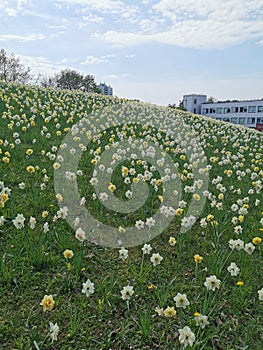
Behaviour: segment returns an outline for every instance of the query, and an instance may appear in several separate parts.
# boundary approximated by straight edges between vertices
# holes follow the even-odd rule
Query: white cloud
[[[228,0],[222,5],[222,0],[191,0],[187,1],[183,0],[160,0],[157,4],[151,6],[147,16],[143,17],[143,13],[135,18],[131,15],[123,14],[119,17],[125,22],[124,15],[128,17],[131,24],[137,22],[136,29],[131,28],[123,30],[123,26],[119,26],[120,30],[109,30],[104,33],[94,34],[94,38],[99,38],[117,47],[138,45],[153,42],[179,46],[206,49],[223,48],[239,44],[251,39],[261,42],[263,35],[263,0]],[[101,2],[94,0],[88,0],[96,9],[101,8],[106,9],[110,0],[105,0]],[[132,7],[129,9],[132,14]],[[119,2],[120,1],[117,0],[112,3]]]
[[[65,29],[68,28],[64,25],[48,25],[47,28],[52,29]]]
[[[86,22],[97,23],[102,23],[104,22],[104,18],[100,16],[93,14],[89,14],[85,16],[83,16],[83,20]]]
[[[154,9],[162,13],[163,15],[173,19],[189,18],[189,15],[193,14],[193,15],[209,19],[213,19],[220,20],[224,22],[228,23],[234,20],[245,18],[252,11],[262,11],[263,4],[261,0],[231,0],[225,1],[223,5],[221,0],[190,0],[186,1],[182,0],[160,0],[159,3],[153,6]]]
[[[101,1],[95,0],[56,0],[57,5],[62,4],[67,4],[72,6],[77,5],[83,6],[85,10],[86,9],[91,9],[102,12],[107,13],[116,13],[123,12],[125,9],[130,8],[135,6],[128,6],[121,0],[99,0]]]
[[[6,8],[5,10],[7,15],[11,17],[13,17],[17,16],[17,10],[12,8]]]
[[[263,0],[229,0],[222,5],[222,0],[208,0],[204,2],[203,0],[162,0],[152,8],[159,17],[153,16],[149,18],[144,18],[139,21],[139,29],[135,31],[114,31],[110,30],[100,36],[104,40],[115,46],[129,46],[152,42],[188,47],[208,49],[213,48],[222,48],[242,43],[251,39],[258,40],[262,40],[263,36]]]
[[[82,14],[86,13],[91,14],[91,11],[95,11],[103,14],[112,15],[118,16],[115,22],[119,22],[121,21],[127,23],[127,22],[132,23],[136,23],[139,15],[139,7],[134,5],[127,5],[124,1],[120,0],[59,0],[55,0],[56,6],[60,9],[66,5],[75,9],[75,13],[79,14],[82,13]],[[85,27],[85,22],[82,22],[79,26],[79,28]],[[101,22],[103,17],[98,16],[97,21]],[[96,20],[94,16],[92,17]]]
[[[18,56],[20,60],[23,65],[30,68],[33,74],[39,74],[42,76],[50,76],[59,71],[68,68],[64,65],[63,58],[60,62],[56,63],[53,63],[46,58],[42,56],[32,56],[20,55],[16,55],[17,58]]]
[[[139,25],[139,26],[143,33],[150,33],[152,34],[160,31],[162,25],[163,26],[165,22],[165,19],[163,18],[158,18],[157,16],[153,16],[155,17],[140,20]]]
[[[113,54],[107,54],[109,55],[99,56],[101,57],[91,56],[87,56],[84,62],[81,63],[81,65],[92,65],[101,63],[105,62],[109,62],[110,59],[115,57],[115,55]]]
[[[132,33],[126,32],[108,31],[102,35],[98,34],[94,35],[94,37],[100,38],[111,44],[116,47],[131,46],[137,45],[149,42],[153,40],[151,36],[143,34]]]
[[[28,35],[6,34],[0,34],[0,41],[7,41],[11,40],[15,41],[26,42],[32,41],[41,40],[45,39],[45,35],[40,33],[32,33]]]
[[[134,58],[137,56],[134,54],[127,54],[126,53],[125,58]]]
[[[79,29],[81,29],[87,26],[91,23],[98,24],[100,24],[104,22],[104,18],[95,14],[90,13],[82,17],[82,22],[79,23]]]
[[[1,0],[0,5],[0,9],[2,13],[0,13],[0,17],[2,15],[6,15],[11,17],[15,17],[20,14],[25,12],[26,8],[31,4],[31,0]]]
[[[118,79],[131,77],[131,74],[127,73],[123,73],[119,74],[110,74],[106,75],[106,77],[107,79],[116,80]]]

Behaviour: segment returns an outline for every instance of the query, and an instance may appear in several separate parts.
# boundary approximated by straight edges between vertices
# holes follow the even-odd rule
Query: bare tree
[[[32,77],[30,73],[30,68],[24,68],[24,66],[20,63],[20,59],[15,57],[16,56],[12,53],[10,57],[7,56],[7,54],[4,49],[0,49],[0,80],[1,80],[7,83],[14,82],[24,84],[28,83],[32,78]]]

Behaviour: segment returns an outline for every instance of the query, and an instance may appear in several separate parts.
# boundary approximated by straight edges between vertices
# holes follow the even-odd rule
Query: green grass
[[[246,244],[263,235],[262,157],[263,141],[262,133],[195,115],[148,105],[74,91],[58,91],[22,86],[0,84],[0,178],[0,195],[4,186],[11,190],[8,199],[4,196],[1,203],[0,216],[4,221],[0,227],[0,349],[51,349],[115,349],[184,349],[179,340],[179,330],[188,325],[196,336],[192,349],[222,349],[226,350],[245,349],[262,350],[263,305],[258,293],[263,287],[262,243],[255,244],[255,249],[251,255],[244,250],[229,249],[229,239],[241,239]],[[54,185],[54,163],[58,161],[63,169],[64,163],[56,158],[67,132],[82,118],[86,120],[75,136],[74,146],[77,150],[80,143],[88,141],[85,132],[97,125],[98,138],[92,136],[87,151],[82,153],[78,167],[84,174],[76,176],[79,194],[86,199],[85,207],[73,202],[72,192],[63,191],[63,203],[69,203],[73,209],[73,218],[85,208],[100,222],[108,225],[110,232],[122,225],[127,231],[119,234],[119,239],[124,239],[136,222],[154,216],[162,205],[161,196],[170,200],[174,209],[180,208],[179,200],[184,200],[186,204],[182,215],[174,217],[165,229],[148,243],[153,248],[149,255],[142,253],[143,244],[128,247],[128,259],[122,260],[119,256],[119,248],[114,248],[88,240],[81,242],[75,238],[75,231],[66,220],[56,218],[59,206]],[[118,164],[112,164],[111,182],[117,187],[113,194],[118,199],[128,203],[125,193],[132,188],[133,179],[145,175],[146,170],[152,173],[151,178],[160,179],[164,167],[149,170],[159,157],[145,158],[145,163],[133,161],[121,152],[122,140],[141,140],[149,142],[140,148],[147,151],[150,143],[163,145],[161,151],[178,164],[169,171],[177,175],[182,192],[181,196],[173,194],[168,182],[161,182],[154,188],[149,180],[144,181],[149,191],[143,206],[127,213],[115,211],[100,200],[90,180],[94,174],[94,159],[106,152],[107,145],[111,145],[122,154]],[[181,229],[181,220],[190,215],[192,195],[197,192],[203,200],[204,189],[209,195],[194,225],[183,233]],[[204,285],[206,278],[214,274],[221,281],[219,290],[209,292]],[[40,303],[45,295],[52,295],[55,302],[53,310],[44,312]],[[186,295],[190,304],[185,309],[177,307],[174,298],[178,292]],[[203,329],[195,324],[195,312],[208,316],[209,324]],[[95,292],[88,297],[82,291],[82,284],[88,280],[94,283]],[[193,187],[198,177],[208,180],[208,184],[187,194],[184,190]],[[121,290],[128,285],[133,286],[134,292],[129,301],[121,299]],[[156,307],[165,310],[168,306],[176,308],[176,315],[169,317],[156,313]],[[122,166],[135,169],[135,173],[129,174],[132,183],[123,183]],[[58,340],[51,341],[49,321],[59,326]],[[25,216],[24,226],[19,230],[12,223],[19,213]],[[152,253],[158,253],[164,258],[155,268],[150,260]],[[241,271],[232,277],[226,268],[234,261]],[[68,248],[75,254],[71,259],[66,259],[62,254]],[[35,228],[31,229],[28,222],[31,216],[36,218]],[[203,257],[202,263],[194,262],[195,253]],[[110,116],[104,116],[102,111],[113,108]],[[168,243],[171,236],[177,240],[174,247]],[[89,227],[90,232],[94,229],[99,241],[100,229]],[[201,167],[207,176],[194,171]],[[28,166],[34,166],[34,173],[27,172]],[[44,232],[43,227],[47,222],[50,230]],[[25,154],[28,149],[34,150],[31,155]],[[232,204],[237,204],[237,211],[233,211]],[[109,193],[107,182],[103,191]],[[46,218],[41,214],[45,211],[49,212]],[[237,233],[239,225],[243,230]],[[236,284],[242,280],[242,287]],[[98,157],[98,165],[103,163]]]

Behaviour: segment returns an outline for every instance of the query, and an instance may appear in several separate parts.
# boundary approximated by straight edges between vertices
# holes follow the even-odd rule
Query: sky
[[[104,0],[0,0],[0,49],[4,49],[9,54],[14,53],[25,67],[30,67],[33,73],[44,77],[51,76],[67,68],[83,73],[94,75],[97,83],[104,82],[112,86],[114,95],[121,97],[132,98],[160,105],[178,104],[184,94],[196,93],[214,97],[219,100],[232,99],[252,99],[263,98],[263,0],[144,0],[140,1]]]

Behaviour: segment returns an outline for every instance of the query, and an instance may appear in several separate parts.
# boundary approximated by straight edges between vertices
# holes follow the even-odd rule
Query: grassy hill
[[[163,107],[98,95],[90,95],[77,91],[59,91],[0,83],[0,339],[1,349],[185,349],[246,349],[261,350],[263,341],[263,259],[262,241],[263,235],[263,158],[263,134],[246,128]]]

